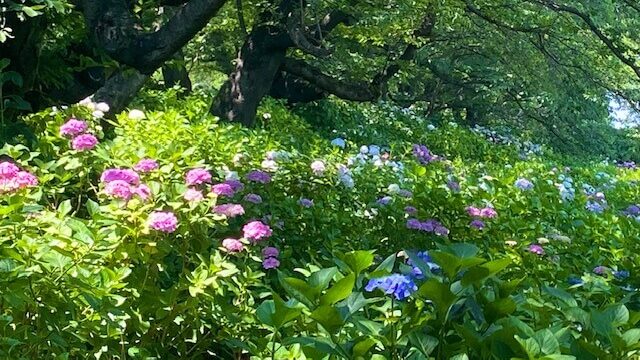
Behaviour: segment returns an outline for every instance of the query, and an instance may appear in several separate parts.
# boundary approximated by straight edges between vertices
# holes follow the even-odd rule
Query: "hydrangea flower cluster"
[[[71,118],[60,127],[60,135],[71,139],[71,148],[77,151],[84,151],[93,149],[97,145],[98,141],[96,137],[92,134],[87,132],[88,126],[87,122],[73,118]]]
[[[254,204],[258,204],[262,203],[262,198],[260,195],[252,193],[248,194],[244,197],[245,202],[246,201]]]
[[[566,202],[568,201],[572,201],[575,199],[575,195],[576,191],[573,185],[573,179],[570,177],[564,175],[560,175],[559,178],[560,183],[556,183],[556,187],[558,188],[560,195],[561,199]]]
[[[447,236],[449,233],[449,229],[447,228],[438,221],[433,219],[430,219],[425,221],[421,221],[414,218],[409,218],[406,223],[406,227],[409,229],[418,230],[426,232],[434,233],[439,236]]]
[[[587,184],[583,184],[583,190],[588,198],[585,208],[590,211],[598,214],[603,213],[608,206],[605,197],[604,193],[598,191],[594,188]]]
[[[413,154],[419,163],[426,165],[432,162],[439,160],[439,157],[431,153],[431,152],[425,145],[419,144],[413,144]]]
[[[270,227],[262,222],[255,220],[257,221],[252,221],[244,225],[243,229],[244,237],[252,242],[252,243],[256,243],[269,237],[272,235],[272,231]]]
[[[209,171],[203,168],[196,168],[188,171],[185,177],[185,181],[188,186],[203,185],[201,184],[210,183],[212,177]]]
[[[104,185],[104,193],[112,198],[128,201],[134,196],[138,196],[143,201],[148,199],[151,195],[151,191],[146,184],[140,184],[140,177],[135,171],[128,169],[113,168],[103,171],[101,177],[101,181]]]
[[[171,212],[153,211],[149,216],[147,224],[150,228],[161,232],[168,233],[173,233],[177,228],[178,224],[178,220],[175,215]]]
[[[530,246],[529,244],[528,251],[530,252],[537,255],[544,255],[545,253],[544,248],[539,244],[531,244]]]
[[[314,175],[318,176],[322,176],[326,170],[326,166],[324,162],[319,160],[315,160],[317,161],[313,161],[310,165],[310,167]]]
[[[248,181],[265,184],[271,182],[271,175],[263,171],[259,170],[254,170],[250,172],[249,172],[246,177]]]
[[[515,181],[514,186],[519,189],[523,191],[529,191],[533,189],[534,188],[534,184],[529,180],[525,178],[520,178]]]
[[[265,247],[262,251],[263,260],[262,265],[265,270],[272,269],[279,267],[280,263],[278,259],[279,254],[279,250],[274,247]]]
[[[407,298],[418,289],[411,277],[401,274],[391,274],[391,275],[375,279],[371,279],[365,287],[365,291],[371,292],[378,289],[389,295],[393,295],[398,300],[403,300]]]
[[[224,215],[228,218],[231,218],[245,214],[245,211],[242,205],[238,204],[220,204],[222,205],[218,205],[213,208],[214,213]]]
[[[298,203],[299,205],[305,208],[309,208],[314,206],[314,204],[313,200],[305,198],[303,198],[298,201]]]
[[[236,253],[240,252],[244,250],[244,245],[240,240],[232,238],[227,238],[222,241],[222,245],[228,252],[232,253]]]
[[[92,111],[92,116],[96,118],[103,118],[105,113],[109,112],[110,107],[107,103],[103,102],[94,102],[91,97],[87,97],[79,102],[78,104],[84,106]]]
[[[158,169],[159,166],[156,160],[148,158],[143,158],[134,166],[134,170],[138,172],[144,173],[148,173]]]
[[[26,171],[22,171],[14,164],[8,161],[0,162],[0,194],[9,193],[13,193],[22,189],[34,187],[38,185],[38,179],[32,174]]]
[[[496,218],[498,214],[497,213],[497,212],[494,208],[490,207],[479,208],[472,206],[470,206],[465,209],[470,216],[478,218]]]

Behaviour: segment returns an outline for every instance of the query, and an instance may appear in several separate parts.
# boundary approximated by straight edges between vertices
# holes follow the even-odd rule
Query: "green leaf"
[[[396,254],[392,254],[385,259],[374,271],[369,274],[370,278],[374,278],[386,275],[392,272],[395,264]]]
[[[338,271],[337,267],[332,267],[330,268],[322,269],[311,274],[308,280],[310,286],[317,289],[319,291],[326,289],[330,282]]]
[[[333,304],[346,298],[350,295],[353,289],[355,282],[355,273],[351,273],[337,282],[330,288],[327,291],[320,299],[320,304],[322,305]]]
[[[319,323],[330,333],[334,333],[344,324],[344,320],[341,315],[339,311],[335,308],[331,306],[327,305],[321,305],[313,311],[310,315],[311,318],[315,320]]]
[[[533,338],[523,339],[519,336],[515,334],[515,338],[522,347],[525,352],[529,357],[531,359],[535,359],[541,352],[540,346],[537,341]]]
[[[537,341],[540,346],[541,352],[546,355],[554,354],[559,352],[559,344],[553,333],[548,329],[544,329],[537,332],[536,333],[533,338]]]
[[[70,200],[66,200],[59,204],[59,205],[57,210],[61,218],[63,218],[71,212],[72,208],[71,202]]]
[[[549,287],[547,286],[543,286],[543,291],[561,300],[566,304],[571,307],[577,307],[578,305],[576,300],[569,293],[562,289]]]
[[[481,265],[475,266],[471,268],[466,272],[462,278],[461,283],[464,286],[481,283],[485,279],[489,277],[494,275],[508,266],[512,261],[508,258],[504,258],[485,263]]]
[[[627,331],[622,335],[622,339],[623,339],[627,347],[630,347],[637,344],[640,340],[640,329],[635,328],[637,329],[631,329]]]
[[[436,278],[432,278],[420,286],[416,294],[433,302],[439,315],[445,319],[450,308],[457,298],[451,291],[448,285],[441,283]]]
[[[428,358],[433,351],[435,349],[439,342],[437,338],[428,335],[421,331],[412,331],[408,336],[409,342],[421,353]]]
[[[293,277],[283,278],[282,272],[281,274],[279,271],[278,276],[281,285],[287,293],[292,297],[304,304],[310,308],[312,308],[315,301],[316,301],[319,294],[319,291],[311,287],[304,281]]]
[[[373,251],[353,251],[346,254],[345,255],[342,260],[352,269],[354,273],[358,274],[372,265],[374,258]]]

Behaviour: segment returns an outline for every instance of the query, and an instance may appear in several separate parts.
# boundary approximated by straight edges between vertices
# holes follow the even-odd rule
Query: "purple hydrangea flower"
[[[593,269],[593,273],[597,275],[604,276],[608,273],[609,269],[607,267],[603,266],[597,266]]]
[[[439,236],[446,236],[450,233],[449,229],[443,226],[443,225],[439,225],[434,228],[434,233]]]
[[[234,191],[231,185],[224,183],[219,183],[221,184],[216,184],[212,186],[211,192],[219,196],[231,197],[234,195]]]
[[[380,198],[375,202],[379,205],[382,206],[388,205],[392,200],[393,199],[389,196],[385,196]]]
[[[430,272],[435,274],[441,270],[440,266],[434,263],[427,251],[417,252],[417,257],[421,259],[428,267]],[[417,279],[423,279],[424,275],[418,266],[415,265],[411,259],[407,259],[407,264],[412,267],[412,275]]]
[[[266,247],[262,250],[262,254],[264,258],[273,257],[278,257],[279,255],[279,251],[277,248],[273,247]]]
[[[422,224],[418,219],[412,218],[410,219],[408,219],[406,223],[406,227],[409,229],[417,230],[421,229]]]
[[[413,155],[415,156],[419,163],[425,165],[437,160],[439,158],[438,157],[432,154],[428,148],[424,145],[418,144],[414,144],[413,147]]]
[[[494,208],[488,207],[486,207],[480,210],[480,217],[487,218],[494,218],[498,215]]]
[[[470,226],[479,230],[481,230],[485,228],[485,224],[483,221],[476,219],[472,221],[471,220]]]
[[[251,203],[258,204],[262,203],[262,199],[260,195],[252,193],[248,194],[244,197],[244,200]]]
[[[370,292],[380,288],[385,294],[391,294],[398,300],[404,300],[417,290],[417,286],[411,278],[405,275],[399,274],[391,274],[391,275],[384,277],[373,279],[369,281],[365,288],[366,291]]]
[[[249,172],[246,177],[249,181],[265,184],[269,183],[271,180],[271,175],[263,171],[259,170],[254,170],[250,172]]]
[[[234,192],[242,191],[244,189],[244,185],[241,181],[234,179],[229,179],[223,182],[231,187]]]
[[[467,213],[471,216],[475,217],[479,217],[481,213],[481,209],[478,208],[473,206],[470,206],[466,208]]]
[[[312,207],[314,204],[313,200],[308,199],[304,198],[300,199],[297,203],[303,207],[308,208]]]
[[[135,187],[132,187],[132,192],[143,200],[143,201],[148,199],[151,195],[151,189],[145,184],[141,184]]]
[[[407,206],[404,208],[404,212],[409,215],[415,215],[417,213],[417,209],[415,207],[411,206]]]
[[[447,186],[450,190],[454,192],[458,192],[461,190],[460,185],[458,182],[450,180],[450,181],[447,182]]]
[[[17,175],[20,170],[16,165],[10,162],[6,161],[2,162],[0,162],[0,178],[9,179],[9,178],[13,178]]]
[[[279,260],[273,257],[269,257],[265,259],[264,258],[262,265],[265,270],[271,269],[279,268],[280,264]]]

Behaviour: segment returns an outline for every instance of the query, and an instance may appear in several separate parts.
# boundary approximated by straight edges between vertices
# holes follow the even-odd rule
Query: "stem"
[[[271,355],[272,360],[275,360],[276,344],[276,337],[278,333],[278,329],[276,328],[273,334],[272,341],[272,357]]]

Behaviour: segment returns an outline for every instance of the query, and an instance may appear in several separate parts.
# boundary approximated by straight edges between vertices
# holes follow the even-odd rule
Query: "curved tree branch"
[[[302,16],[299,12],[294,10],[287,15],[287,20],[286,24],[287,32],[296,47],[308,54],[318,57],[328,57],[332,52],[328,49],[312,44],[305,34],[303,20]]]

